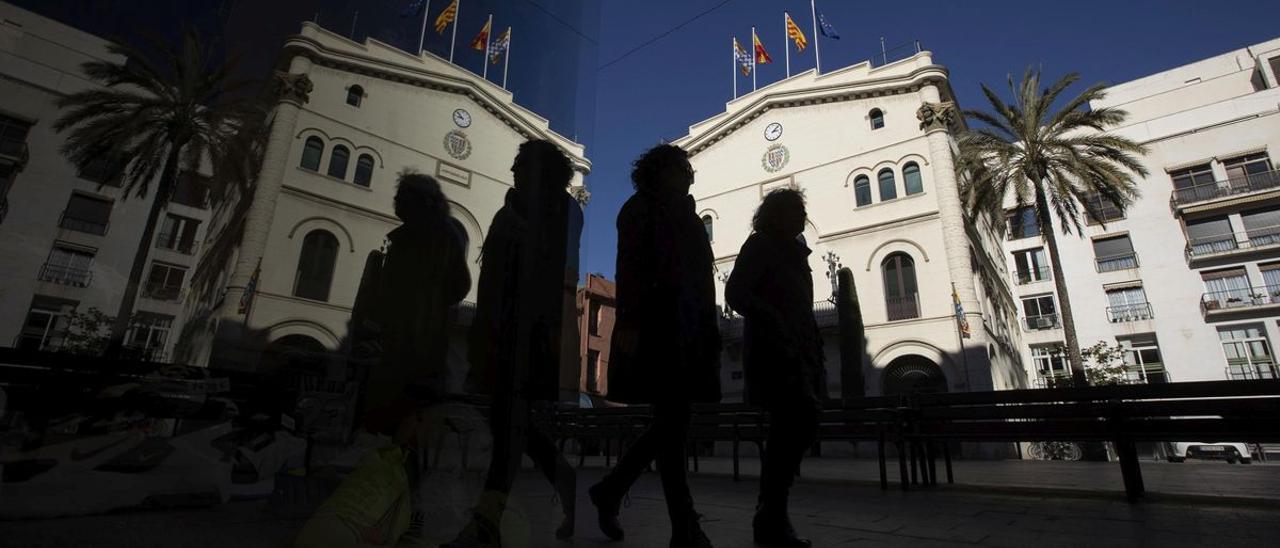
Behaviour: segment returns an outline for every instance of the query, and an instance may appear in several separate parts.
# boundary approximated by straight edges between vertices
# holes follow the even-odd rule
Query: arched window
[[[701,218],[708,241],[713,241],[713,226],[714,222],[711,215],[703,215]]]
[[[348,88],[346,103],[349,105],[359,107],[361,104],[364,93],[362,87],[358,85],[353,85]]]
[[[324,143],[319,137],[313,136],[306,139],[300,165],[301,168],[313,171],[318,171],[320,166],[321,159],[324,148]]]
[[[470,249],[469,250],[470,241],[469,237],[463,224],[456,218],[450,217],[449,220],[451,228],[453,229],[463,251],[463,259],[466,260],[468,258]]]
[[[923,192],[923,186],[919,166],[914,162],[910,162],[903,167],[905,194],[910,195],[917,194]]]
[[[878,172],[879,196],[881,201],[891,200],[896,198],[896,182],[892,169],[886,168]]]
[[[348,148],[342,145],[336,145],[331,152],[327,175],[345,180],[350,153]]]
[[[304,237],[298,264],[293,294],[298,297],[323,301],[327,301],[333,276],[339,245],[337,238],[331,233],[325,230],[318,229],[310,232]]]
[[[884,127],[884,114],[879,108],[870,110],[869,114],[871,129],[876,130]]]
[[[374,165],[374,161],[372,156],[368,154],[362,154],[358,157],[355,169],[353,182],[358,185],[366,187],[370,187]]]
[[[855,178],[854,182],[856,206],[863,206],[871,204],[873,200],[872,195],[869,178],[865,175],[860,175]]]
[[[892,321],[919,317],[916,277],[914,269],[914,263],[910,256],[904,253],[898,252],[889,255],[882,263],[887,313],[887,320]]]

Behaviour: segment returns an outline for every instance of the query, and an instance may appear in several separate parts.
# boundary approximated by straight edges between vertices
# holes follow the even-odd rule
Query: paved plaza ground
[[[1121,498],[1119,472],[1115,464],[1018,461],[957,461],[957,484],[923,489],[881,491],[876,483],[876,461],[810,459],[793,494],[793,517],[798,529],[815,540],[815,546],[1171,546],[1273,546],[1280,541],[1280,465],[1232,466],[1220,463],[1143,463],[1152,500],[1134,506]],[[264,501],[240,501],[206,509],[120,513],[98,516],[0,523],[0,546],[109,546],[288,547],[305,520],[275,518]],[[556,542],[552,534],[559,520],[559,507],[545,481],[528,469],[520,476],[504,528],[508,547],[666,547],[669,531],[656,473],[645,474],[633,490],[621,519],[629,535],[623,543],[608,542],[595,526],[593,512],[584,490],[604,473],[593,459],[579,475],[578,536],[571,542]],[[706,531],[717,547],[749,547],[756,484],[753,476],[736,483],[726,474],[731,468],[728,459],[703,459],[691,484]],[[424,488],[429,508],[425,539],[401,546],[434,546],[459,528],[479,484],[477,473],[443,469],[429,476]],[[754,474],[754,459],[744,459],[744,473]]]

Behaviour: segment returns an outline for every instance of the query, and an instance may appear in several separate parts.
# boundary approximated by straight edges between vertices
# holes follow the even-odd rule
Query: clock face
[[[470,127],[472,119],[470,113],[463,109],[458,109],[453,112],[453,120],[456,125],[463,128]]]
[[[782,135],[783,129],[782,124],[775,122],[770,124],[765,128],[764,135],[768,141],[773,141],[777,139]]]

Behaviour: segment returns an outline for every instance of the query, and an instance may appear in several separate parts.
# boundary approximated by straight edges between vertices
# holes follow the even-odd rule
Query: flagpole
[[[425,33],[427,25],[427,21],[430,13],[430,0],[426,0],[426,5],[424,6],[423,13],[420,36],[419,46],[416,52],[417,55],[421,56],[425,43]]]
[[[352,23],[351,27],[351,31],[348,38],[354,41],[354,34],[358,20],[359,11],[357,10],[354,14]]]
[[[502,86],[504,90],[507,88],[507,76],[512,47],[512,29],[509,27],[507,31],[507,45],[504,54],[504,64]]]
[[[751,51],[752,65],[753,93],[757,88],[756,65],[756,58],[757,54],[755,45],[758,40],[756,33],[756,28],[752,25],[752,36],[753,38]]]
[[[821,75],[820,54],[820,45],[821,37],[818,33],[818,22],[816,12],[815,0],[811,0],[811,16],[813,25],[813,29],[815,56],[815,71],[816,75]]]
[[[733,94],[735,100],[737,96],[737,81],[736,74],[738,70],[737,46],[736,41],[732,36],[731,39],[731,70]]]
[[[787,42],[789,39],[789,30],[786,23],[789,18],[789,14],[784,10],[784,31],[783,35],[784,41],[784,52],[786,71],[786,77],[790,78],[789,49]]]
[[[457,0],[457,8],[454,13],[453,27],[451,40],[449,62],[453,64],[454,58],[454,52],[456,45],[456,40],[457,28],[460,21],[460,0]]]
[[[485,27],[487,30],[485,38],[485,47],[482,62],[483,66],[482,77],[487,80],[487,69],[489,64],[489,55],[490,37],[492,33],[492,21],[493,17],[491,12]]]

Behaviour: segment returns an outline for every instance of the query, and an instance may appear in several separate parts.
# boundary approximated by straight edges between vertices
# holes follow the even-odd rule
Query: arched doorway
[[[882,378],[882,395],[903,395],[915,393],[938,393],[947,391],[947,378],[939,366],[929,359],[918,355],[905,355],[892,360],[885,369]]]
[[[283,372],[303,372],[323,374],[328,351],[322,343],[307,335],[294,334],[285,336],[269,343],[263,353],[259,370],[268,373]]]

